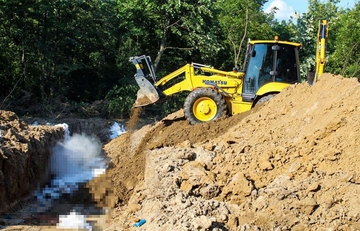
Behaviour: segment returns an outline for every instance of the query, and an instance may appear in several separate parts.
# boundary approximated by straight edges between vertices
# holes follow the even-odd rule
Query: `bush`
[[[108,112],[110,117],[115,117],[123,119],[124,118],[128,118],[130,117],[131,109],[136,99],[136,94],[139,88],[137,85],[134,85],[130,84],[122,87],[115,85],[112,90],[110,90],[106,96],[106,99],[109,100]]]

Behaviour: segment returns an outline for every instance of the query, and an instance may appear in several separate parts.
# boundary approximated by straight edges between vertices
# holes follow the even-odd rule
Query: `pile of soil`
[[[103,148],[110,160],[107,172],[99,178],[89,182],[87,186],[100,207],[112,208],[107,221],[102,230],[285,230],[360,230],[360,167],[360,102],[358,98],[360,87],[358,79],[324,74],[317,83],[312,86],[305,83],[290,86],[263,105],[245,113],[201,124],[191,125],[186,121],[182,110],[168,116],[159,122],[136,128],[105,144]],[[139,227],[132,226],[140,219],[145,219],[146,223]],[[131,128],[136,122],[136,116],[129,123]]]
[[[170,115],[154,125],[149,125],[120,137],[107,144],[104,149],[113,160],[114,166],[107,174],[112,179],[117,202],[108,226],[106,230],[352,230],[360,230],[360,200],[357,196],[360,192],[360,135],[360,102],[358,98],[360,91],[358,79],[348,79],[326,73],[315,85],[310,86],[306,83],[290,86],[260,108],[247,113],[203,124],[191,125],[185,120],[182,111]],[[134,229],[133,224],[138,219],[146,219],[147,223]]]

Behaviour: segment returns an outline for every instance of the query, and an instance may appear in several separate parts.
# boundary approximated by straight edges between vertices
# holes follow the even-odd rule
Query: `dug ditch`
[[[31,118],[19,119],[13,112],[1,111],[1,167],[0,171],[1,205],[0,228],[8,230],[22,230],[29,226],[37,226],[50,229],[55,227],[72,228],[84,228],[92,226],[92,230],[102,230],[107,211],[106,207],[108,202],[96,197],[105,188],[111,188],[110,184],[106,186],[106,180],[102,179],[103,174],[111,162],[104,152],[102,146],[112,139],[124,133],[126,129],[124,125],[125,121],[107,121],[99,118],[89,119],[74,119],[63,121],[64,123],[54,125],[44,120]],[[91,180],[98,175],[99,179]]]

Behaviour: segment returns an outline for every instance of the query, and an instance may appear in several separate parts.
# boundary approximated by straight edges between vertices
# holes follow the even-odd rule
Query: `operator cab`
[[[298,51],[301,45],[298,43],[279,41],[275,37],[275,40],[249,41],[244,64],[245,69],[244,70],[245,73],[242,96],[244,101],[251,102],[255,100],[258,90],[266,84],[278,82],[279,83],[292,84],[300,82],[299,65]]]

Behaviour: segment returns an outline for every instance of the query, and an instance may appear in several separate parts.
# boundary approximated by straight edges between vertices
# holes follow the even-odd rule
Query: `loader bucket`
[[[134,104],[134,107],[138,107],[145,106],[151,104],[152,104],[158,101],[160,97],[159,96],[158,90],[156,88],[151,82],[144,77],[135,77],[136,81],[140,88],[137,93],[137,98]]]

